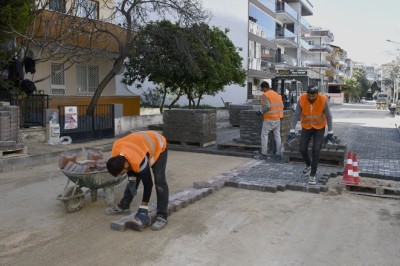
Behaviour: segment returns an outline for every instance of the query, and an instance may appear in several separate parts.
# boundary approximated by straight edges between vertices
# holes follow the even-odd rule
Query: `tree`
[[[2,0],[0,3],[0,77],[3,77],[4,70],[7,68],[8,64],[14,53],[18,52],[17,48],[15,44],[15,39],[18,35],[17,36],[16,32],[25,32],[27,28],[33,21],[33,16],[32,7],[34,4],[34,0]],[[14,86],[13,82],[9,82],[0,78],[0,85],[6,88]]]
[[[160,109],[162,113],[165,98],[167,94],[176,95],[169,107],[175,104],[182,95],[186,95],[189,102],[189,108],[198,107],[204,95],[214,95],[223,89],[225,85],[236,83],[243,84],[246,74],[242,67],[242,59],[232,43],[224,32],[217,28],[211,28],[204,23],[194,24],[190,27],[182,27],[178,24],[173,24],[168,21],[160,21],[150,24],[141,31],[139,37],[126,65],[127,69],[124,81],[128,86],[138,82],[142,83],[146,80],[153,82],[163,87],[163,101]],[[136,85],[138,89],[142,87],[141,83]]]
[[[203,9],[201,0],[106,0],[102,1],[102,8],[109,8],[109,17],[102,17],[100,21],[96,16],[98,7],[91,5],[82,5],[81,1],[71,0],[60,1],[56,3],[65,3],[65,5],[54,5],[54,1],[44,0],[38,0],[32,8],[35,22],[31,24],[26,32],[13,28],[11,32],[19,37],[21,46],[27,50],[31,47],[35,47],[42,60],[48,60],[54,58],[61,59],[70,64],[67,68],[78,62],[93,57],[97,54],[114,54],[114,65],[101,80],[93,96],[88,109],[89,114],[93,112],[99,98],[106,86],[121,69],[126,58],[137,38],[137,32],[150,21],[150,17],[163,17],[168,16],[186,25],[204,20],[208,15]],[[116,21],[120,23],[120,28],[115,25]],[[50,78],[50,75],[41,79]]]
[[[369,81],[368,81],[366,72],[364,69],[358,68],[354,70],[353,73],[352,77],[354,77],[357,82],[357,86],[359,87],[360,91],[360,95],[366,95],[370,87]]]

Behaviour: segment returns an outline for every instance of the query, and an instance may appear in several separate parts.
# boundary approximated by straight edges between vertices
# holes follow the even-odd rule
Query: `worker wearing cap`
[[[165,137],[154,131],[139,131],[128,135],[116,141],[113,146],[111,154],[112,157],[108,160],[106,165],[108,172],[114,176],[128,174],[128,182],[123,197],[118,205],[107,210],[106,214],[120,214],[129,212],[129,208],[136,192],[137,186],[140,180],[144,183],[144,189],[142,203],[137,212],[134,218],[140,223],[131,223],[134,230],[143,231],[143,226],[150,225],[150,218],[148,215],[148,203],[151,195],[153,184],[151,170],[152,170],[156,187],[157,203],[157,216],[156,220],[152,226],[152,230],[161,230],[167,223],[169,196],[169,190],[165,174],[167,159],[167,145]]]
[[[260,99],[262,107],[257,113],[258,115],[263,116],[263,120],[261,136],[261,155],[265,158],[267,157],[268,139],[269,132],[273,132],[275,142],[276,146],[276,157],[281,158],[281,147],[280,124],[280,120],[283,116],[283,107],[282,97],[278,93],[271,89],[269,83],[264,80],[261,84],[261,89],[263,92]]]
[[[294,113],[291,119],[291,127],[288,139],[290,141],[296,137],[295,128],[297,123],[301,118],[301,127],[302,127],[300,139],[300,152],[306,165],[303,171],[303,175],[309,175],[309,184],[316,184],[316,176],[322,144],[324,140],[325,128],[327,124],[328,130],[327,141],[335,142],[333,134],[332,123],[332,115],[330,111],[326,96],[318,93],[318,86],[309,85],[306,94],[302,94],[299,99]],[[308,148],[311,138],[313,141],[311,155],[311,160],[308,152]]]

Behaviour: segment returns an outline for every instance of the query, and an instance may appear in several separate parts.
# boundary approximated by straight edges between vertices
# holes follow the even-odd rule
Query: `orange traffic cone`
[[[348,155],[347,157],[346,164],[342,181],[342,183],[347,184],[354,184],[353,170],[353,166],[352,157],[351,151],[348,151]]]
[[[359,176],[358,163],[356,152],[354,152],[353,159],[353,172],[354,182],[356,185],[360,185],[360,180]]]

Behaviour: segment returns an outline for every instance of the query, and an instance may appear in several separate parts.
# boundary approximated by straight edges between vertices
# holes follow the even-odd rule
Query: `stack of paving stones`
[[[89,151],[86,156],[86,160],[77,162],[77,154],[70,154],[64,153],[60,154],[58,164],[59,169],[61,169],[66,172],[73,173],[85,173],[102,171],[106,171],[106,162],[103,157],[103,153],[99,151],[95,152],[96,151]]]
[[[20,123],[19,106],[12,106],[7,102],[0,102],[0,151],[14,151],[24,149],[24,144],[20,140]]]
[[[197,144],[201,146],[206,145],[209,143],[215,144],[217,128],[216,117],[216,109],[198,109],[194,110],[190,109],[174,109],[170,110],[165,110],[163,116],[163,134],[171,145],[176,143],[185,144]]]
[[[229,114],[229,122],[231,126],[238,127],[241,125],[241,119],[240,115],[241,111],[246,110],[257,110],[261,108],[261,105],[230,105],[228,106]]]
[[[169,215],[182,209],[219,190],[224,187],[229,180],[245,173],[260,163],[261,162],[257,160],[253,160],[236,168],[230,171],[226,172],[214,177],[208,181],[196,182],[193,183],[193,187],[185,190],[169,197],[168,212]],[[128,222],[134,219],[135,213],[123,217],[118,220],[111,222],[111,229],[118,231],[125,231],[128,227]],[[149,214],[152,224],[155,220],[157,211],[155,202],[149,205]]]
[[[225,183],[226,186],[244,189],[269,192],[273,192],[289,190],[313,193],[328,192],[328,187],[327,182],[330,177],[336,177],[343,174],[343,167],[337,167],[319,166],[317,173],[317,185],[308,185],[308,176],[301,175],[305,164],[300,163],[293,163],[289,164],[280,162],[272,162],[263,160],[259,160],[257,165],[246,172],[231,178]]]
[[[263,120],[262,116],[257,116],[257,110],[245,110],[240,112],[240,138],[232,140],[235,142],[250,145],[261,145],[261,132],[262,128]],[[290,121],[292,114],[292,110],[285,110],[283,118],[281,120],[281,127],[280,131],[282,142],[286,139],[288,134],[290,130]],[[276,150],[275,140],[272,132],[270,132],[268,140],[268,153],[274,154]]]

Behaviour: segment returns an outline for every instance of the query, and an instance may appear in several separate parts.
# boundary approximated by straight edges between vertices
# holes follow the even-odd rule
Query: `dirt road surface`
[[[63,204],[55,199],[63,191],[67,178],[57,170],[56,164],[47,164],[20,171],[0,174],[0,265],[38,265],[42,266],[75,265],[246,265],[380,265],[400,265],[400,201],[342,193],[315,194],[290,191],[273,193],[231,188],[226,187],[169,216],[169,224],[164,230],[156,232],[147,227],[144,232],[127,231],[119,232],[110,229],[110,223],[119,217],[104,215],[105,207],[104,195],[99,190],[99,200],[92,203],[88,194],[83,209],[75,213],[66,213]],[[194,181],[204,181],[246,163],[252,159],[195,153],[169,151],[167,177],[172,195],[191,187]],[[359,123],[354,114],[364,115],[365,110],[356,105],[345,105],[335,112],[335,121],[345,123]],[[365,125],[393,127],[394,119],[381,119],[386,113],[369,111],[370,115]],[[141,187],[130,209],[135,212],[143,191]],[[120,198],[125,182],[116,187],[116,201]],[[353,114],[352,118],[347,117],[350,110]],[[155,202],[154,191],[151,202]]]
[[[0,265],[7,265],[289,265],[399,265],[400,251],[400,209],[399,201],[346,194],[331,196],[289,191],[274,193],[225,188],[171,215],[168,226],[162,231],[156,232],[147,227],[144,232],[127,231],[121,232],[110,230],[110,223],[118,218],[104,215],[105,203],[100,192],[98,201],[92,203],[87,195],[85,208],[75,213],[66,213],[63,204],[55,199],[63,189],[67,178],[56,170],[56,165],[41,165],[25,171],[2,174],[0,181],[0,225]],[[167,172],[171,191],[171,195],[192,186],[193,181],[208,180],[214,176],[234,168],[250,160],[244,158],[170,151]],[[116,200],[124,187],[123,183],[116,187]],[[139,203],[137,196],[132,205],[132,210],[136,209]],[[152,201],[156,200],[153,193]]]

